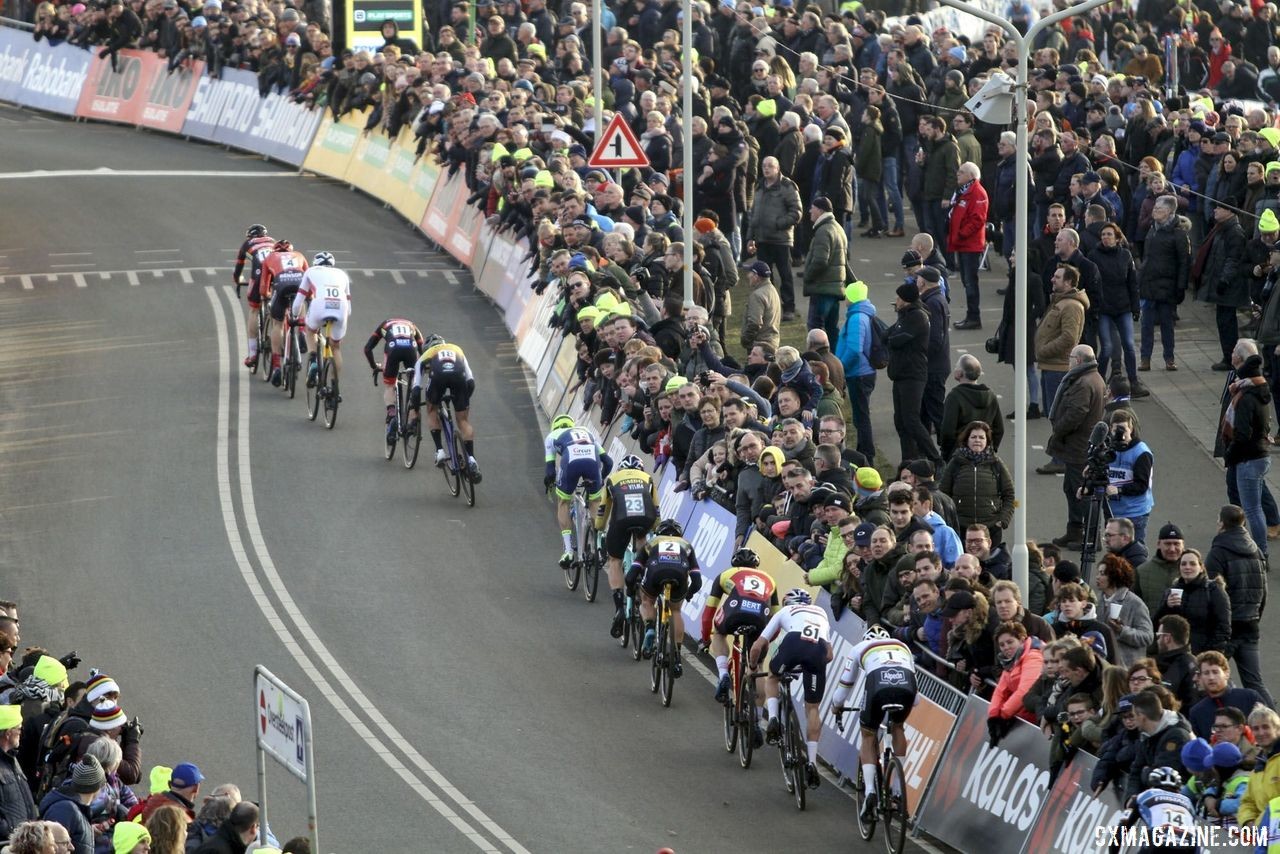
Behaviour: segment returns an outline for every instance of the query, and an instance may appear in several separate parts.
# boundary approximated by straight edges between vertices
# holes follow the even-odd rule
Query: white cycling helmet
[[[784,605],[802,604],[807,605],[812,603],[812,598],[808,591],[802,588],[793,588],[786,593],[783,598]]]
[[[644,470],[644,462],[640,457],[634,454],[629,454],[622,459],[617,467],[621,470]]]
[[[335,263],[334,255],[330,252],[326,251],[322,251],[316,253],[313,259],[313,266],[325,266],[332,267]]]
[[[863,640],[884,640],[890,638],[890,634],[882,625],[876,624],[868,627],[865,631],[863,636]]]

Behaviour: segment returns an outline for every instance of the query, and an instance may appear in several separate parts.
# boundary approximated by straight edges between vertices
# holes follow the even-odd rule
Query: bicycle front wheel
[[[679,650],[675,637],[674,627],[670,609],[676,605],[672,605],[664,609],[666,613],[666,619],[662,622],[659,637],[659,643],[663,653],[662,682],[661,689],[662,703],[664,707],[670,707],[674,693],[675,675],[679,654]]]
[[[384,431],[384,459],[391,460],[395,453],[397,442],[400,436],[400,425],[398,416],[393,416],[392,420],[388,422]]]
[[[584,593],[586,601],[591,603],[597,600],[601,563],[604,557],[599,547],[599,538],[593,527],[589,527],[588,530],[586,547],[583,558],[584,564]]]
[[[465,451],[464,441],[458,432],[454,429],[454,453],[457,460],[459,482],[468,506],[474,508],[476,499],[476,485],[471,475],[469,459]]]
[[[296,397],[297,383],[297,378],[299,370],[298,339],[296,330],[289,330],[286,339],[286,354],[282,362],[283,378],[284,386],[289,398],[292,399]]]
[[[740,765],[744,770],[749,769],[753,758],[754,742],[758,732],[758,722],[754,681],[746,673],[740,673],[738,694],[736,702],[738,713],[739,732],[738,739],[738,754]]]
[[[784,743],[786,747],[785,752],[787,765],[789,766],[793,793],[797,808],[802,811],[806,809],[807,775],[806,771],[807,761],[807,750],[794,705],[789,710]]]
[[[639,611],[639,603],[638,596],[630,598],[630,615],[628,621],[631,626],[630,630],[633,649],[632,654],[635,661],[641,661],[643,657],[643,638],[645,631],[643,619]]]
[[[724,744],[726,752],[732,753],[737,743],[738,735],[738,691],[723,706],[723,724]],[[736,689],[740,676],[738,665],[737,650],[733,649],[730,654],[729,665],[731,683]]]
[[[661,683],[662,676],[661,671],[662,653],[662,632],[664,627],[661,618],[655,622],[655,643],[649,657],[651,666],[650,681],[650,689],[652,693],[658,693]],[[659,598],[656,604],[656,610],[660,616],[663,606],[663,600]]]
[[[320,385],[325,389],[324,402],[324,422],[327,429],[332,429],[335,425],[340,398],[337,379],[334,365],[330,359],[325,359],[321,367]]]
[[[450,494],[455,497],[459,494],[461,487],[457,460],[453,450],[453,440],[454,426],[445,413],[441,412],[441,425],[444,432],[445,448],[446,454],[441,466]]]
[[[874,813],[864,818],[864,809],[867,798],[867,786],[861,767],[859,769],[854,787],[855,803],[859,833],[860,837],[865,841],[869,841],[874,836],[876,825],[876,817]]]
[[[780,732],[778,738],[778,753],[784,784],[788,793],[795,793],[795,781],[793,777],[790,759],[789,730],[789,708],[780,707],[779,714]],[[789,690],[785,683],[779,687],[780,692]]]
[[[884,786],[881,796],[881,808],[884,818],[884,833],[887,854],[900,854],[904,850],[908,827],[908,818],[904,771],[899,759],[895,756],[891,761],[885,775]]]
[[[421,443],[421,427],[420,422],[409,422],[408,414],[407,390],[401,387],[401,391],[397,418],[401,426],[405,428],[402,432],[401,437],[402,456],[405,469],[413,469],[417,461]]]
[[[315,421],[319,413],[321,404],[321,388],[318,376],[315,384],[310,383],[310,374],[311,366],[309,361],[305,369],[308,378],[306,382],[306,396],[308,420]]]
[[[258,361],[258,372],[260,379],[264,382],[269,382],[271,373],[271,355],[272,351],[269,330],[269,320],[267,316],[267,307],[265,302],[260,310],[260,317],[258,333],[259,356]]]

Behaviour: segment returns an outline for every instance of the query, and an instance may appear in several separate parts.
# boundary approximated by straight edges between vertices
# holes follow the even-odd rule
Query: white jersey
[[[347,313],[351,299],[351,284],[348,275],[340,269],[327,266],[316,266],[308,269],[304,275],[295,298],[293,309],[295,316],[299,316],[305,300],[311,300],[314,308],[317,303],[323,314],[330,316]]]
[[[825,611],[815,605],[794,604],[785,606],[775,613],[762,633],[762,637],[770,642],[779,636],[785,637],[791,634],[798,634],[806,641],[817,643],[830,640],[831,630]]]
[[[903,668],[911,672],[915,670],[913,657],[909,648],[898,640],[873,638],[864,640],[855,646],[850,654],[855,665],[867,674],[880,669],[890,667]]]

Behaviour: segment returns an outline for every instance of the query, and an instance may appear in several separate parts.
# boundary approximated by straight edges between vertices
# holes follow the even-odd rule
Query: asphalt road
[[[691,668],[668,711],[648,692],[647,675],[607,638],[608,607],[565,592],[555,560],[559,538],[541,492],[541,432],[502,321],[460,275],[389,211],[344,187],[215,148],[116,127],[69,123],[0,108],[0,330],[0,562],[1,594],[21,601],[25,641],[81,650],[88,666],[103,667],[122,684],[124,709],[145,722],[144,762],[197,761],[211,782],[235,781],[254,795],[252,667],[263,663],[310,699],[314,723],[321,839],[325,851],[621,851],[858,850],[851,801],[828,782],[811,795],[809,812],[799,816],[782,788],[771,752],[744,774],[723,750],[710,686]],[[333,433],[304,419],[302,401],[288,401],[241,369],[242,307],[226,294],[233,253],[250,221],[261,221],[308,253],[327,248],[356,276],[343,405]],[[369,330],[391,313],[406,314],[463,346],[480,378],[474,406],[484,478],[475,510],[448,496],[438,474],[426,465],[411,473],[381,459],[382,404],[358,353]],[[306,829],[303,787],[269,763],[270,823],[282,840]],[[12,172],[98,169],[190,171],[189,175],[16,178]],[[403,270],[407,284],[358,273],[364,269]]]

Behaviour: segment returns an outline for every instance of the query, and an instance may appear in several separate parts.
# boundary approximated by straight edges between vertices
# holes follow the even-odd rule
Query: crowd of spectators
[[[91,669],[83,680],[70,680],[82,661],[74,651],[57,659],[42,646],[22,645],[17,603],[0,600],[0,841],[6,854],[207,854],[310,854],[310,844],[306,837],[295,837],[280,847],[265,827],[260,835],[258,805],[243,799],[239,787],[231,783],[208,788],[197,764],[186,761],[144,769],[141,722],[124,711],[127,698],[120,685],[104,672]]]

